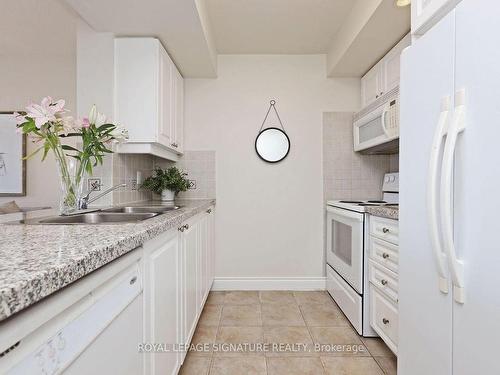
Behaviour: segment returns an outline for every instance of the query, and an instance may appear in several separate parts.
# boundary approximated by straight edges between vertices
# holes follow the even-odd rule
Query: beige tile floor
[[[196,347],[188,355],[180,371],[180,375],[372,375],[396,375],[396,357],[379,338],[362,338],[354,330],[327,292],[247,291],[232,291],[230,292],[211,292],[199,321],[192,343]],[[341,350],[331,350],[333,345]],[[293,347],[285,344],[300,344]],[[249,344],[245,346],[239,346],[235,344]]]

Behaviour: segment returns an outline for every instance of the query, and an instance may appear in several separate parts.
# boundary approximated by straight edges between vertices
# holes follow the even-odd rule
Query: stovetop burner
[[[364,203],[362,201],[348,200],[341,200],[338,202],[343,203],[358,204]]]
[[[382,200],[368,200],[367,203],[387,203],[386,201]]]

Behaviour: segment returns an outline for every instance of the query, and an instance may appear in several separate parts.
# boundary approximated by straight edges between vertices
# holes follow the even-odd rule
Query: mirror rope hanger
[[[276,101],[271,99],[270,104],[255,141],[255,150],[260,159],[269,163],[276,163],[282,161],[289,154],[290,148],[290,141],[277,110],[275,106]],[[273,109],[279,122],[280,128],[272,126],[264,129],[264,126],[268,118],[271,109]]]
[[[261,132],[264,126],[269,114],[271,109],[273,109],[277,117],[281,127],[285,133],[286,133],[285,129],[282,123],[281,119],[275,106],[276,102],[275,100],[271,100],[270,103],[270,105],[268,109],[264,119],[260,128],[259,133]]]

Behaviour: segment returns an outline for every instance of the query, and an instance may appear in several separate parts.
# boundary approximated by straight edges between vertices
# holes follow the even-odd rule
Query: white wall
[[[33,101],[38,102],[45,96],[49,95],[56,99],[62,98],[66,100],[67,107],[74,112],[76,101],[76,17],[62,2],[55,0],[24,0],[16,1],[0,0],[0,111],[22,110]],[[23,206],[57,205],[60,192],[59,182],[55,162],[51,155],[42,164],[38,155],[27,161],[27,197],[0,197],[0,203],[14,199]],[[28,153],[35,148],[28,141]]]
[[[359,108],[359,79],[326,79],[326,57],[322,55],[220,55],[218,62],[218,79],[187,79],[185,83],[185,150],[216,150],[217,213],[216,236],[216,277],[273,277],[286,278],[291,277],[318,278],[324,275],[323,246],[322,138],[322,113],[332,111],[353,111]],[[269,99],[277,99],[277,107],[291,141],[291,152],[284,161],[276,165],[266,164],[257,157],[254,150],[254,141],[268,107]]]

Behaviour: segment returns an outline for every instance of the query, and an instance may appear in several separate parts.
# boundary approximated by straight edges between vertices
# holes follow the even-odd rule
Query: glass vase
[[[61,195],[59,205],[59,211],[61,215],[68,215],[78,210],[79,208],[78,204],[83,194],[83,189],[86,173],[86,164],[88,161],[81,162],[78,159],[65,155],[61,148],[56,148],[54,151],[56,157],[61,185]]]

